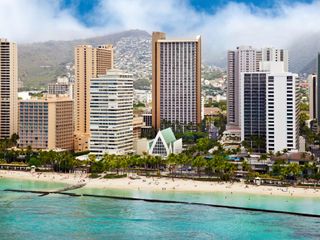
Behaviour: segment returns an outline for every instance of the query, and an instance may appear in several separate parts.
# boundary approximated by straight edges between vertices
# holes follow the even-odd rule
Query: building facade
[[[317,81],[317,75],[313,74],[310,74],[308,77],[308,81],[309,99],[309,115],[311,120],[313,120],[317,118]]]
[[[143,125],[143,117],[140,117],[136,116],[134,117],[133,118],[133,139],[135,140],[141,138],[141,133]]]
[[[48,94],[53,95],[67,95],[71,98],[73,98],[74,93],[73,91],[74,87],[73,83],[61,83],[57,82],[55,83],[49,83],[48,86]]]
[[[297,150],[299,147],[299,130],[298,117],[299,115],[297,87],[296,83],[297,75],[283,71],[281,62],[278,67],[274,64],[265,72],[241,73],[241,140],[246,141],[253,151],[262,153],[265,152],[276,152],[286,150]]]
[[[149,142],[149,154],[152,155],[164,157],[168,157],[171,153],[177,154],[182,152],[182,139],[177,140],[171,128],[167,128],[158,132],[155,138]]]
[[[133,152],[133,79],[131,74],[127,74],[119,70],[109,70],[106,75],[91,79],[90,93],[91,97],[90,106],[90,130],[91,134],[90,141],[90,152],[100,157],[106,153],[109,154],[125,154]]]
[[[73,100],[66,96],[48,95],[42,98],[19,101],[19,147],[24,148],[30,146],[34,149],[45,149],[49,150],[58,149],[73,150]]]
[[[255,152],[266,152],[266,79],[267,73],[262,73],[257,72],[255,73],[242,73],[241,90],[241,104],[242,108],[241,115],[242,113],[241,124],[241,140],[246,142],[249,146]]]
[[[294,74],[286,72],[281,73],[269,73],[267,79],[267,112],[266,116],[267,120],[267,137],[266,141],[267,145],[267,151],[277,152],[285,149],[289,150],[298,150],[299,148],[299,109],[298,105],[299,97],[297,91],[297,85],[296,81],[298,77]]]
[[[241,126],[241,113],[240,115],[241,107],[240,94],[241,88],[240,90],[241,73],[252,72],[259,72],[262,68],[266,68],[266,66],[261,66],[261,63],[264,63],[264,65],[268,65],[269,62],[276,63],[282,63],[281,67],[283,68],[281,71],[288,72],[289,59],[288,56],[288,51],[283,49],[270,48],[256,49],[250,46],[240,46],[235,49],[237,50],[228,51],[227,60],[227,128],[232,129],[239,130]]]
[[[18,64],[17,47],[15,43],[7,41],[6,39],[0,39],[0,87],[1,85],[0,94],[0,139],[10,138],[13,133],[18,133]]]
[[[259,59],[261,59],[261,54],[257,58],[257,50],[249,46],[240,46],[234,51],[228,51],[227,60],[227,118],[227,122],[228,128],[233,128],[237,129],[240,128],[240,74],[243,72],[256,72],[259,67]]]
[[[167,40],[165,33],[158,32],[154,32],[152,36],[152,96],[152,126],[156,129],[160,129],[162,120],[170,122],[178,122],[182,125],[194,124],[192,125],[200,124],[201,120],[201,40],[200,36],[193,40]]]
[[[87,151],[90,135],[90,82],[91,78],[95,78],[101,75],[105,75],[106,71],[113,68],[113,49],[112,45],[103,45],[96,48],[89,45],[80,45],[75,48],[75,88],[74,92],[75,106],[75,151]]]
[[[283,70],[284,72],[288,72],[289,70],[289,61],[288,50],[286,49],[270,48],[270,47],[268,48],[263,48],[261,51],[262,56],[261,57],[261,61],[264,62],[282,62],[283,64]]]

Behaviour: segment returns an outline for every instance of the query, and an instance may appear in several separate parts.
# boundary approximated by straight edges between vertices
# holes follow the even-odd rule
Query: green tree
[[[302,172],[300,167],[299,164],[295,163],[291,163],[285,167],[281,169],[281,175],[282,177],[287,179],[289,178],[296,179],[299,175],[300,177]]]
[[[207,162],[204,158],[203,156],[198,156],[192,160],[192,166],[197,168],[197,172],[199,176],[200,178],[201,176],[201,169],[206,167],[207,166]]]

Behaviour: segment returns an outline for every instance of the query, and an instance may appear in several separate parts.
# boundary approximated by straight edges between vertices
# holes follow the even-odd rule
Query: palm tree
[[[248,172],[252,170],[252,169],[249,163],[245,160],[245,161],[242,162],[242,170],[244,171],[248,171]]]
[[[266,159],[267,161],[267,156],[268,158],[267,154],[261,154],[259,160],[265,161]]]
[[[159,177],[160,175],[160,167],[163,163],[163,158],[160,156],[155,156],[154,158],[154,162],[157,169],[158,175]]]
[[[197,168],[197,172],[200,178],[201,174],[201,169],[206,167],[207,166],[207,162],[204,158],[203,156],[198,156],[192,160],[192,166]]]
[[[291,178],[295,179],[299,176],[300,176],[302,172],[301,173],[301,169],[298,163],[290,163],[290,164],[283,168],[281,172],[281,176],[285,178],[293,177]]]
[[[171,153],[167,158],[167,165],[169,165],[170,174],[172,174],[173,170],[173,168],[174,170],[177,163],[177,156],[173,153]]]

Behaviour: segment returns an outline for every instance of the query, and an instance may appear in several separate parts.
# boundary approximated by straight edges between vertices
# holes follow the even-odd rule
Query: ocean
[[[37,190],[47,190],[63,188],[64,184],[8,179],[1,178],[0,183],[0,239],[106,239],[320,239],[320,218],[313,218],[274,213],[257,212],[181,204],[168,204],[137,201],[107,199],[91,197],[74,197],[51,194],[40,198],[37,194],[8,192],[2,191],[7,188]],[[96,189],[90,189],[82,188],[72,192],[106,195],[149,198],[219,204],[246,207],[298,212],[320,214],[320,199],[310,198],[296,198],[228,193],[192,193],[139,191]]]

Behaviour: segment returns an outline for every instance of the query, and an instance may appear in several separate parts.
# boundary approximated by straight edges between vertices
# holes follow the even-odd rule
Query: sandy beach
[[[85,188],[114,189],[118,189],[158,191],[168,191],[191,192],[214,192],[237,193],[268,195],[295,197],[313,197],[320,198],[320,190],[311,188],[280,187],[270,186],[263,186],[247,185],[243,183],[209,182],[178,179],[167,178],[143,177],[134,180],[129,178],[109,179],[91,179],[85,174],[79,174],[47,173],[36,173],[17,171],[12,171],[0,170],[0,178],[12,178],[39,181],[56,182],[69,184],[73,185],[79,183],[86,183]]]

